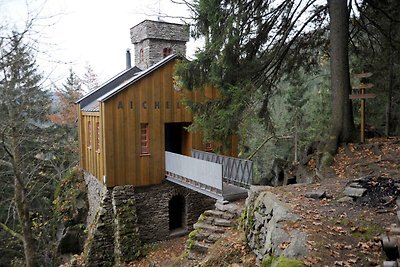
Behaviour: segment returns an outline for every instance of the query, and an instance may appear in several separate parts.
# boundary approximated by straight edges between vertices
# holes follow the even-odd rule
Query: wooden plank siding
[[[105,154],[107,186],[124,185],[129,184],[137,186],[141,186],[161,183],[164,179],[165,173],[165,156],[164,152],[165,142],[164,137],[165,133],[164,124],[171,122],[191,122],[192,117],[180,102],[182,93],[174,90],[172,79],[174,62],[170,62],[151,73],[144,78],[139,80],[113,97],[104,102],[101,106],[102,114],[104,114],[105,144],[106,154]],[[145,123],[149,124],[150,142],[150,151],[149,155],[141,155],[140,124]]]
[[[104,161],[102,155],[103,151],[102,138],[102,133],[100,119],[100,112],[80,112],[80,116],[79,120],[80,128],[79,134],[80,140],[81,165],[83,168],[91,173],[101,181],[104,174]],[[99,124],[99,133],[97,127],[98,122]],[[97,138],[99,138],[100,142],[98,145],[97,141],[98,142]],[[101,136],[97,137],[98,133],[100,135]]]
[[[80,129],[81,161],[82,167],[89,171],[101,181],[105,175],[107,188],[119,185],[127,185],[142,186],[158,184],[164,181],[165,177],[165,123],[181,123],[184,127],[189,126],[193,119],[192,115],[182,103],[183,98],[197,101],[201,101],[205,99],[218,97],[217,89],[208,86],[202,91],[189,92],[184,90],[180,91],[175,90],[173,84],[173,76],[175,60],[171,60],[154,71],[139,79],[128,87],[100,103],[100,112],[80,112],[79,125]],[[182,129],[181,134],[181,149],[183,154],[191,155],[191,149],[204,150],[205,146],[202,141],[202,135],[198,133],[187,132]],[[88,121],[92,122],[93,128],[99,121],[101,132],[101,148],[98,153],[88,146]],[[149,130],[149,154],[141,155],[141,124],[148,124]],[[94,138],[96,129],[92,128],[92,144],[96,142]]]

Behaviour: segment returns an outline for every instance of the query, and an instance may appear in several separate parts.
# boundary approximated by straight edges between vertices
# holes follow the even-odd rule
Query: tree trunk
[[[333,154],[336,150],[340,142],[348,142],[354,140],[355,134],[355,128],[353,119],[352,106],[351,102],[349,98],[350,90],[349,61],[348,56],[349,19],[349,13],[346,0],[328,0],[330,20],[330,54],[332,102],[332,123],[331,136],[327,148],[329,152]]]
[[[28,201],[26,197],[26,188],[22,177],[22,173],[19,167],[21,163],[21,158],[19,154],[17,140],[17,133],[13,130],[12,142],[13,150],[13,156],[12,160],[14,172],[14,199],[17,211],[18,216],[22,230],[23,244],[24,249],[25,261],[27,267],[32,267],[36,266],[35,245],[35,240],[33,236],[32,229],[32,223],[29,212],[30,212],[29,205]]]
[[[394,80],[393,64],[394,66],[393,57],[393,52],[391,36],[392,36],[392,23],[391,21],[389,30],[389,53],[388,57],[389,65],[389,79],[388,90],[385,117],[385,136],[390,136],[391,116],[392,96]]]
[[[36,266],[35,261],[35,244],[34,239],[32,233],[32,225],[29,214],[29,210],[28,206],[24,188],[19,182],[17,178],[14,179],[15,185],[15,201],[18,215],[20,223],[22,228],[22,232],[24,252],[26,265],[28,267],[32,267]]]

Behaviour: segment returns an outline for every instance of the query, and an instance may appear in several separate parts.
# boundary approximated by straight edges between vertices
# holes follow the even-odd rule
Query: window
[[[163,58],[164,58],[171,54],[172,52],[172,48],[168,47],[170,48],[164,48],[163,51]]]
[[[144,155],[148,155],[150,151],[149,148],[149,128],[147,123],[143,124],[142,123],[140,129],[141,145],[141,154]]]
[[[142,47],[139,52],[139,62],[143,62],[144,60],[144,51]]]
[[[88,144],[88,148],[91,148],[92,146],[92,128],[91,121],[88,121],[88,129],[87,134],[88,142],[87,142]]]
[[[101,143],[100,134],[100,126],[99,122],[96,122],[96,151],[99,152],[100,152],[100,141]]]

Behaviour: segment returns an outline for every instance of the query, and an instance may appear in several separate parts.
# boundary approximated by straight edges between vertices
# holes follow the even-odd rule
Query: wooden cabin
[[[203,143],[201,134],[189,132],[185,128],[192,123],[193,117],[183,102],[185,98],[200,102],[206,98],[215,98],[217,94],[216,90],[210,87],[200,92],[189,92],[175,86],[173,79],[174,66],[179,59],[175,54],[168,56],[156,64],[143,71],[131,70],[131,77],[121,82],[111,82],[115,87],[98,96],[90,103],[85,104],[90,96],[79,100],[79,127],[80,157],[81,167],[85,170],[90,172],[108,187],[119,185],[129,185],[140,186],[158,184],[165,180],[165,151],[191,156],[191,149],[205,150],[210,146]]]

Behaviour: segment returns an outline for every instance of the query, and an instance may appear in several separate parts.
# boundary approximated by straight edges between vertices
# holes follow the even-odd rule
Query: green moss
[[[376,236],[383,233],[384,232],[384,228],[382,226],[374,224],[370,224],[368,225],[360,226],[358,227],[351,233],[354,237],[362,239],[366,241],[369,240],[373,239]]]
[[[247,217],[247,207],[246,207],[239,218],[239,227],[243,229],[244,229]]]
[[[264,257],[262,263],[261,262],[261,267],[268,267],[272,266],[273,262],[274,262],[274,258],[272,256],[268,255]]]
[[[191,250],[193,247],[195,243],[196,242],[192,239],[188,239],[186,243],[186,248],[189,250]]]
[[[87,198],[87,192],[82,170],[78,168],[73,168],[65,174],[63,178],[58,185],[54,192],[54,200],[53,202],[55,214],[55,218],[59,218],[67,225],[75,220],[78,215],[78,208],[77,206],[79,202],[78,200],[83,200],[84,202]]]
[[[323,167],[327,167],[332,165],[334,161],[334,157],[328,152],[324,152],[322,157],[321,159],[321,163]]]
[[[191,239],[195,239],[193,238],[196,237],[198,235],[199,231],[199,230],[196,229],[196,230],[191,231],[188,236],[190,240]]]
[[[275,258],[269,255],[267,256],[265,256],[261,264],[261,267],[304,267],[306,266],[303,262],[299,260],[286,258],[282,256]]]
[[[198,222],[204,222],[204,221],[206,217],[204,214],[201,214],[199,217]]]

